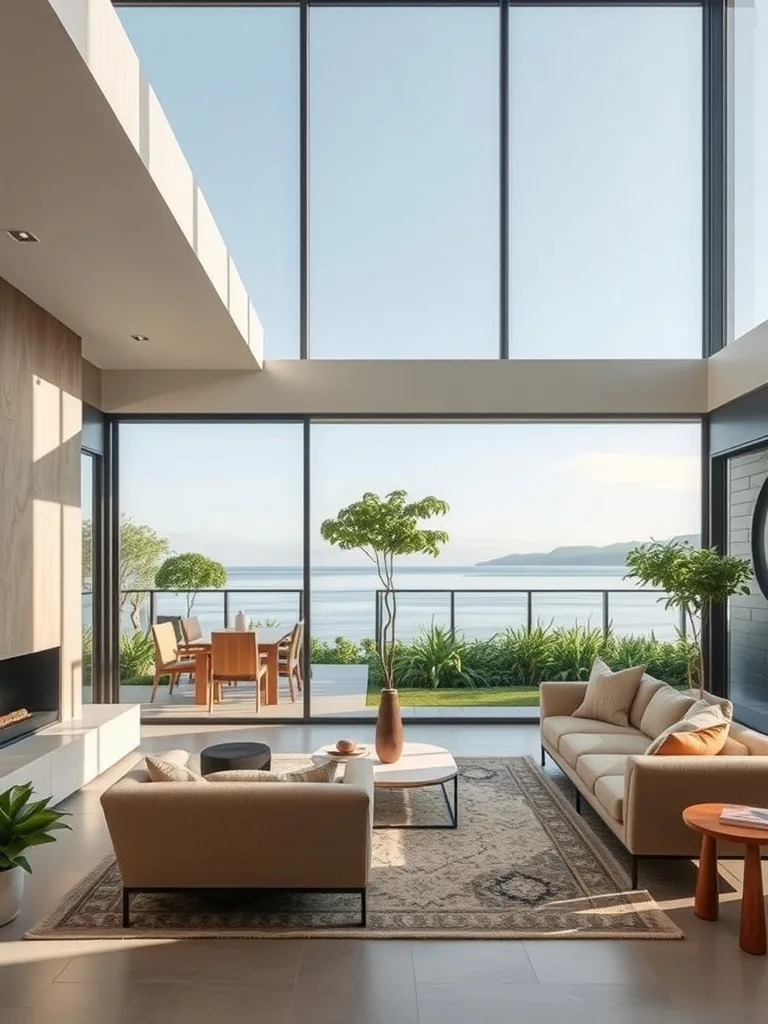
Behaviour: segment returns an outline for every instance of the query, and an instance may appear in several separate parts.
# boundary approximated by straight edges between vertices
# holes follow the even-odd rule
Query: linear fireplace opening
[[[0,746],[14,742],[59,720],[60,714],[60,647],[0,660]]]

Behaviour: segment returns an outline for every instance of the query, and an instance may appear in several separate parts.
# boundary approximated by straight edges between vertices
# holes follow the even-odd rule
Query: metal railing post
[[[382,646],[382,642],[381,631],[382,627],[381,618],[381,592],[377,589],[374,593],[374,599],[375,605],[374,614],[375,618],[374,629],[374,635],[376,650],[381,652]]]
[[[450,594],[450,628],[451,636],[455,638],[455,591],[451,589]]]
[[[296,591],[298,594],[298,598],[299,620],[303,621],[305,617],[304,612],[304,604],[305,598],[303,589]]]
[[[533,592],[529,589],[526,594],[526,628],[528,633],[532,632],[533,618]]]
[[[605,637],[607,637],[610,629],[609,604],[609,591],[605,590],[602,594],[602,629]]]
[[[229,607],[229,591],[225,590],[223,593],[223,615],[224,627],[226,630],[229,626],[230,605]]]
[[[156,622],[156,597],[155,590],[153,589],[149,591],[149,622],[148,624],[150,628]]]

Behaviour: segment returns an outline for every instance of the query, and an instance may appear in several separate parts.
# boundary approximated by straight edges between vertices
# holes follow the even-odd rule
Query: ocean
[[[665,610],[656,593],[644,592],[622,578],[624,571],[622,567],[514,567],[501,566],[431,567],[405,567],[396,570],[396,586],[405,591],[398,594],[398,636],[407,641],[432,624],[450,625],[450,590],[455,590],[455,628],[469,638],[486,638],[506,628],[526,624],[528,590],[532,591],[532,619],[543,624],[597,626],[602,625],[602,594],[590,592],[609,590],[609,620],[618,634],[647,634],[653,631],[659,639],[674,639],[679,618],[677,612]],[[331,642],[340,635],[355,640],[374,636],[376,575],[373,567],[317,567],[312,571],[311,626],[314,637]],[[239,609],[256,622],[269,619],[284,623],[297,621],[302,574],[298,567],[241,567],[228,568],[228,588],[245,592],[229,594],[230,624]],[[199,617],[204,632],[223,626],[224,600],[222,593],[198,593],[191,613]],[[184,595],[157,594],[155,612],[159,615],[187,614]],[[90,607],[84,602],[84,622],[89,625]],[[146,626],[148,609],[145,605],[141,619]],[[123,627],[130,627],[126,613]]]

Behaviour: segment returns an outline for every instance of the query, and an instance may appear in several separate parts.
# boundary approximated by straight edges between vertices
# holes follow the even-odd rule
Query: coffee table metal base
[[[451,800],[446,789],[446,782],[435,783],[431,785],[439,785],[443,794],[450,820],[449,824],[422,824],[414,823],[392,824],[374,824],[373,828],[377,830],[408,830],[412,829],[423,830],[454,830],[458,828],[458,772],[453,778],[452,783],[453,795]],[[399,789],[403,787],[387,787],[380,784],[376,787],[382,789],[388,788]],[[422,789],[429,788],[427,784],[412,788]]]

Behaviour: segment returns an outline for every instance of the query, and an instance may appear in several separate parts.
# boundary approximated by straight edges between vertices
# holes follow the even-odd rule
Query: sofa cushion
[[[309,766],[288,772],[278,773],[253,769],[228,770],[212,773],[206,776],[205,780],[211,782],[242,782],[265,783],[275,782],[286,783],[300,782],[313,783],[327,783],[333,781],[337,766],[337,762],[326,762],[317,766]]]
[[[629,712],[645,670],[645,666],[637,666],[614,672],[600,658],[596,658],[593,663],[587,688],[582,704],[573,713],[573,717],[596,720],[623,727],[629,727]]]
[[[623,775],[610,776],[606,775],[599,778],[596,783],[595,790],[595,797],[606,811],[618,822],[623,822],[623,808],[625,779]]]
[[[661,688],[667,685],[664,682],[653,677],[646,672],[642,678],[636,694],[629,712],[629,724],[635,728],[640,729],[642,717],[655,693]]]
[[[197,783],[205,781],[202,776],[192,770],[186,765],[164,759],[147,756],[145,760],[150,782],[154,783],[167,782],[188,782]]]
[[[723,747],[719,753],[720,756],[750,756],[751,752],[748,746],[741,742],[732,735],[733,729],[732,725]]]
[[[653,740],[672,725],[681,720],[690,707],[695,703],[695,698],[677,691],[665,684],[653,696],[641,719],[640,730]]]
[[[623,734],[570,734],[561,738],[559,752],[571,766],[579,770],[577,763],[581,757],[587,754],[644,754],[648,745],[648,737],[636,730],[625,730]]]
[[[585,783],[590,790],[594,793],[597,780],[604,776],[624,776],[626,769],[626,764],[629,754],[587,754],[579,757],[577,770],[579,778]]]
[[[737,723],[732,723],[729,733],[728,745],[732,740],[746,747],[750,755],[757,756],[768,756],[768,736],[748,728]],[[725,749],[722,753],[726,753]]]
[[[570,716],[553,716],[544,719],[541,726],[541,732],[544,739],[556,750],[560,749],[560,741],[564,736],[575,733],[582,734],[609,735],[623,735],[627,733],[627,729],[619,726],[610,725],[606,723],[587,719],[575,719]]]
[[[719,754],[726,742],[731,718],[722,704],[698,700],[689,708],[682,720],[672,725],[655,739],[646,750],[646,754],[661,756],[713,756]]]

